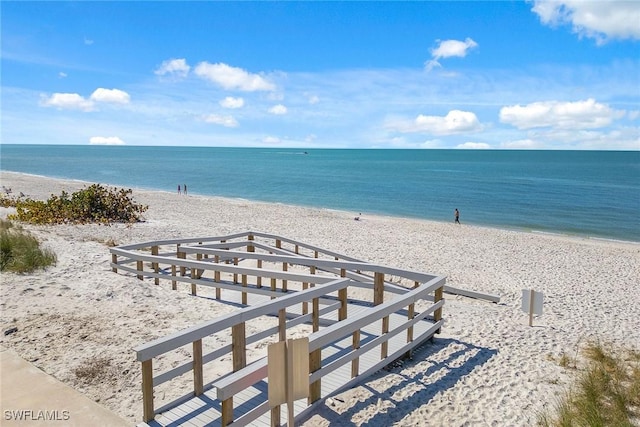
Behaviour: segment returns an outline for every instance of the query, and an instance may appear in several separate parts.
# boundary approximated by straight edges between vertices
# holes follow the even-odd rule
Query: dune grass
[[[49,250],[41,248],[37,239],[20,227],[13,224],[12,222],[0,219],[0,271],[9,271],[19,273],[25,273],[44,268],[50,265],[54,265],[57,260],[55,253]]]
[[[590,343],[582,352],[587,362],[586,367],[578,369],[575,384],[562,397],[555,406],[554,414],[543,413],[539,417],[539,425],[546,427],[571,427],[575,426],[594,427],[618,426],[622,427],[640,426],[640,351],[624,349],[618,349],[598,343]]]

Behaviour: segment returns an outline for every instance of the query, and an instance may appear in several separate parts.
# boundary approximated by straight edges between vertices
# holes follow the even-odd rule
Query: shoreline
[[[515,226],[494,226],[485,224],[469,223],[464,223],[465,226],[477,227],[500,231],[507,231],[555,236],[572,239],[582,239],[607,242],[640,245],[640,241],[630,240],[626,240],[575,233],[567,233],[556,231],[539,230]],[[216,195],[210,195],[190,192],[187,197],[213,198],[232,201],[238,201],[250,203],[260,203],[287,206],[294,208],[313,209],[340,213],[348,215],[358,215],[356,213],[336,208],[315,206],[299,205],[282,202],[263,201],[259,200],[249,199],[242,197],[231,197]],[[31,177],[41,179],[52,179],[57,181],[89,185],[94,184],[94,182],[70,178],[64,178],[19,172],[1,170],[0,176],[7,174],[8,177],[12,174],[18,176],[23,175],[27,177]],[[366,217],[381,217],[388,218],[392,220],[403,220],[422,221],[439,224],[448,224],[448,221],[415,217],[407,217],[376,213],[368,213],[364,211]],[[109,183],[96,182],[95,183],[109,187],[124,188],[130,188],[135,191],[144,192],[156,192],[171,195],[176,194],[175,191],[165,190],[156,188],[136,187],[123,186]],[[46,200],[51,194],[47,194],[42,200]],[[83,187],[78,187],[74,192]]]
[[[124,244],[180,237],[214,236],[249,230],[275,233],[373,263],[447,276],[447,285],[500,295],[500,304],[446,295],[442,333],[415,353],[413,360],[379,372],[357,386],[334,397],[304,422],[304,426],[354,425],[385,426],[421,425],[426,418],[435,425],[496,425],[527,426],[535,424],[537,413],[551,406],[572,381],[574,372],[561,367],[559,361],[563,356],[576,357],[584,344],[592,339],[640,350],[640,330],[636,327],[640,314],[640,246],[634,243],[581,238],[365,214],[359,222],[348,212],[201,195],[180,196],[174,193],[133,188],[133,201],[150,206],[143,223],[99,225],[22,226],[58,255],[58,265],[25,276],[2,272],[0,291],[0,324],[4,331],[15,326],[18,331],[0,338],[2,346],[13,349],[23,358],[128,420],[132,425],[141,420],[140,367],[131,348],[225,314],[237,308],[209,299],[205,291],[193,298],[185,285],[173,292],[169,283],[140,282],[132,275],[111,273],[108,241]],[[2,184],[35,199],[82,188],[88,182],[56,179],[1,171]],[[534,289],[545,294],[544,314],[534,319],[534,327],[528,327],[528,316],[521,311],[521,289]],[[156,392],[157,407],[190,390],[189,378]],[[76,376],[76,369],[101,360],[106,372],[91,382]],[[184,355],[174,354],[159,362],[168,366],[184,362]],[[0,207],[2,219],[12,210]]]

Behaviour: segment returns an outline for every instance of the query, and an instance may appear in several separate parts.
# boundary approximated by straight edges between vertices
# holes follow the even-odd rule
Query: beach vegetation
[[[15,225],[10,221],[0,219],[0,271],[9,271],[19,273],[28,273],[55,264],[57,260],[55,253],[47,249],[41,248],[37,239],[19,226]]]
[[[634,426],[640,416],[640,350],[619,349],[599,343],[590,343],[583,349],[582,353],[586,361],[585,367],[578,367],[575,384],[566,392],[562,396],[555,406],[553,414],[545,413],[540,414],[538,424],[545,427],[596,426]]]
[[[41,225],[54,224],[81,224],[92,223],[109,224],[115,222],[130,223],[142,221],[142,215],[149,207],[133,201],[131,189],[110,189],[98,184],[94,184],[71,194],[64,191],[59,195],[52,195],[48,200],[44,201],[29,199],[19,199],[15,201],[16,213],[9,216],[10,219]]]

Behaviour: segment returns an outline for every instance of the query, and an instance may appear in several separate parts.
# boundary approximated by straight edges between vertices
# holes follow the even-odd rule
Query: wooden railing
[[[345,386],[359,380],[409,352],[415,346],[439,331],[442,325],[442,309],[445,278],[437,276],[367,263],[289,239],[263,233],[249,232],[217,237],[165,240],[111,248],[113,270],[133,273],[140,279],[153,278],[157,285],[161,279],[171,280],[174,290],[177,282],[191,283],[191,293],[196,294],[196,286],[215,287],[217,299],[221,299],[220,290],[241,292],[243,305],[247,303],[247,294],[260,294],[275,298],[142,345],[134,349],[142,365],[143,417],[146,422],[153,419],[156,413],[153,396],[153,388],[192,371],[194,392],[184,397],[197,396],[214,386],[222,405],[222,425],[249,423],[268,411],[268,404],[262,404],[250,411],[234,418],[233,396],[240,391],[266,378],[266,357],[247,364],[246,346],[267,338],[283,341],[287,336],[287,330],[301,324],[310,324],[313,332],[309,337],[309,404],[321,398],[321,378],[347,363],[351,363],[351,379]],[[154,376],[153,359],[184,346],[191,346],[192,360]],[[369,307],[347,317],[347,291],[350,286],[372,290],[371,298],[361,302]],[[231,356],[233,373],[205,380],[202,367],[227,355]],[[322,360],[322,348],[351,336],[352,346],[336,360]],[[223,331],[230,331],[232,342],[203,355],[203,340]],[[262,316],[278,317],[278,325],[247,336],[246,323]],[[362,372],[359,367],[360,355],[380,347],[379,362]],[[362,328],[380,321],[380,331],[376,338],[361,345],[360,339]],[[401,333],[406,334],[405,344],[389,354],[389,339]],[[407,320],[390,331],[389,315],[400,312]],[[414,336],[414,325],[425,319],[431,320],[430,327]],[[386,275],[412,283],[412,289],[385,280]],[[290,271],[290,266],[308,267],[310,273]],[[300,314],[294,317],[288,309],[301,303]],[[279,408],[271,411],[272,422],[279,423]],[[256,237],[275,241],[275,246],[256,240]],[[288,285],[294,282],[301,284],[294,293]],[[280,265],[281,269],[267,269],[265,264]],[[334,312],[335,321],[326,323],[327,316]],[[395,297],[385,302],[385,292]],[[422,300],[421,309],[418,313],[416,303]],[[337,294],[337,298],[327,298],[330,294]],[[321,318],[326,320],[321,330]],[[179,402],[171,402],[166,408]]]

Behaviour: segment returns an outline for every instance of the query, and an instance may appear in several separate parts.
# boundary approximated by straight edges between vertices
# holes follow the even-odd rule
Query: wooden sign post
[[[529,326],[533,326],[533,318],[534,314],[539,316],[543,314],[543,296],[542,292],[538,292],[531,289],[527,290],[523,289],[522,292],[522,309],[525,313],[529,313]]]
[[[300,399],[307,398],[309,394],[309,339],[303,338],[277,342],[268,346],[268,392],[269,406],[273,408],[287,402],[288,416],[288,426],[294,427],[294,401]]]

